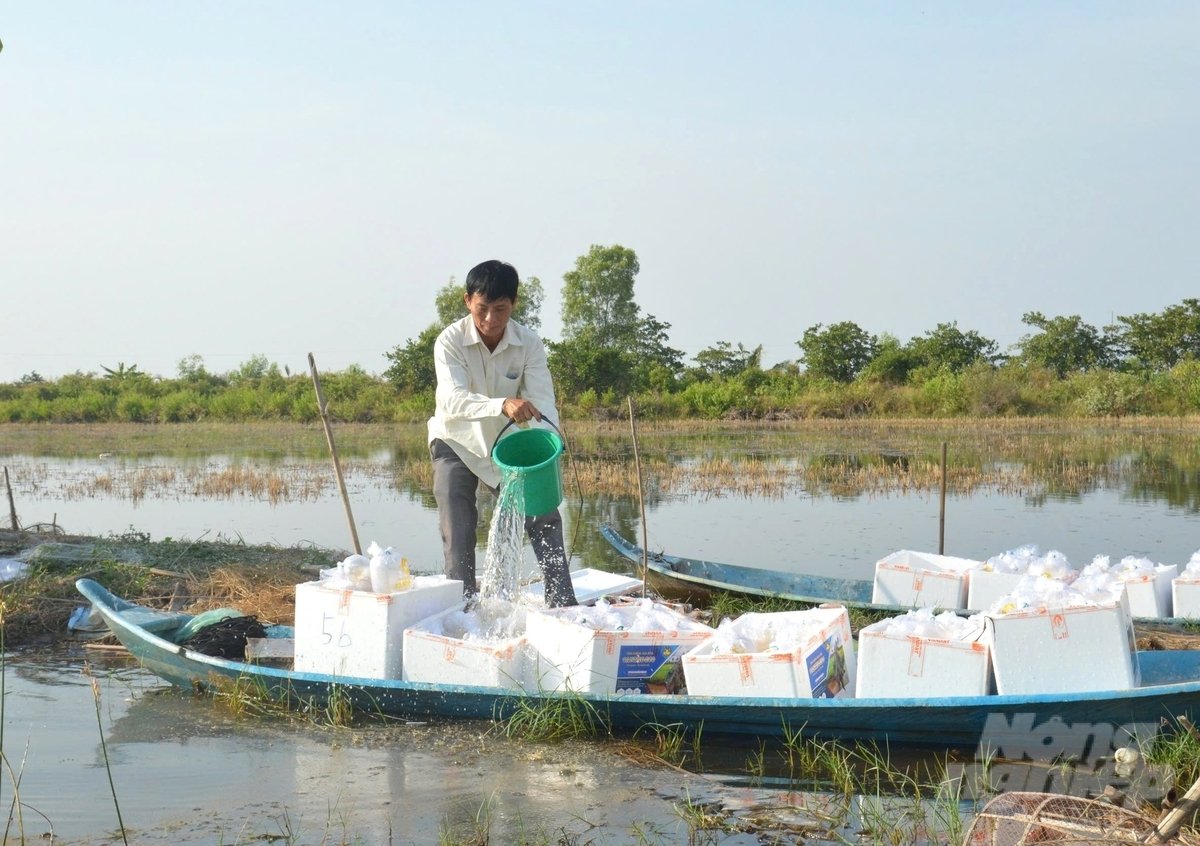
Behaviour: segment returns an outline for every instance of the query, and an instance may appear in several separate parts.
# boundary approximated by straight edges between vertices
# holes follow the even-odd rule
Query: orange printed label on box
[[[913,579],[913,590],[917,592],[921,591],[923,587],[924,571],[915,571]]]
[[[923,675],[923,668],[925,653],[925,644],[920,638],[910,638],[910,650],[908,666],[908,675],[919,677]]]
[[[753,656],[748,654],[743,654],[738,657],[739,671],[739,677],[742,684],[747,686],[753,684],[753,673],[752,664]]]
[[[1069,638],[1069,633],[1067,625],[1066,616],[1061,613],[1051,614],[1050,619],[1052,635],[1055,640],[1063,640]]]

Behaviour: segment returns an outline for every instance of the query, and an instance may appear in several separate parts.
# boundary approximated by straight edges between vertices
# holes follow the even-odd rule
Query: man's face
[[[481,293],[464,294],[464,300],[476,328],[485,341],[494,344],[502,338],[514,306],[514,302],[507,298],[492,300],[485,299]]]

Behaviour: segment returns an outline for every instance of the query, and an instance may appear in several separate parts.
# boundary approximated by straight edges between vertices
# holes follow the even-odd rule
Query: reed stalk
[[[98,680],[91,676],[85,665],[85,675],[89,675],[93,697],[102,753],[111,794],[123,843],[128,846],[128,837],[123,821],[109,757],[103,727],[101,708],[101,693]]]

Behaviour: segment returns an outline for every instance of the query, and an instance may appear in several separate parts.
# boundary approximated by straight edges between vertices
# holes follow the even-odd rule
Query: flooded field
[[[942,816],[939,826],[961,827],[974,805],[959,793],[917,811],[908,797],[881,811],[878,796],[854,797],[778,776],[779,753],[711,740],[702,766],[671,767],[609,741],[551,744],[507,740],[489,724],[396,724],[344,729],[234,716],[206,700],[165,692],[157,680],[119,658],[74,645],[65,650],[6,655],[3,750],[6,763],[20,774],[20,810],[8,832],[65,843],[120,843],[116,806],[137,843],[760,843],[761,831],[701,826],[705,814],[736,807],[746,822],[770,805],[781,842],[891,838],[895,830],[870,836],[872,814],[915,821],[899,843],[925,842],[929,814]],[[938,550],[941,443],[947,443],[946,552],[981,558],[1027,543],[1062,551],[1079,567],[1096,555],[1141,555],[1182,566],[1200,546],[1200,449],[1194,420],[1106,423],[1045,422],[639,426],[642,479],[636,476],[628,427],[613,423],[567,428],[565,522],[574,565],[626,570],[596,531],[605,522],[640,540],[643,501],[650,546],[688,556],[803,572],[869,578],[876,560],[897,549]],[[8,471],[15,510],[22,525],[55,523],[71,533],[317,545],[335,562],[350,545],[347,520],[318,428],[198,427],[0,427],[0,462]],[[440,571],[440,548],[422,427],[346,427],[337,433],[360,539],[394,546],[417,572]],[[1008,788],[1052,789],[1070,774],[1100,789],[1111,774],[1072,774],[1043,761],[1001,771]],[[961,774],[989,765],[970,750],[913,753],[915,762],[936,761]],[[483,551],[491,513],[483,509],[479,539]],[[0,779],[0,800],[12,800],[11,778]],[[98,701],[83,666],[100,682]],[[1164,788],[1150,777],[1147,795]]]
[[[649,547],[711,560],[865,578],[881,556],[899,549],[938,550],[942,442],[948,446],[945,552],[978,559],[1027,543],[1064,552],[1077,567],[1098,555],[1143,555],[1165,563],[1184,563],[1200,545],[1200,440],[1195,420],[1158,419],[1109,423],[1061,421],[907,422],[645,426],[640,429],[641,480],[637,477],[629,429],[614,423],[581,425],[566,430],[569,450],[564,465],[566,538],[576,566],[623,567],[596,532],[601,523],[612,523],[630,537],[641,537],[639,494],[646,507]],[[301,427],[60,427],[0,428],[0,461],[9,471],[18,518],[25,525],[56,522],[72,533],[104,535],[134,531],[164,537],[349,548],[347,520],[321,432]],[[440,571],[440,549],[423,426],[347,427],[338,433],[351,506],[361,541],[393,545],[418,571]],[[480,522],[481,551],[491,513],[485,507]]]

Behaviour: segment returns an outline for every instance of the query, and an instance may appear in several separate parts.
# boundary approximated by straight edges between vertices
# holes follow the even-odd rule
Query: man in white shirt
[[[491,446],[507,422],[559,421],[544,345],[533,331],[510,319],[517,299],[518,273],[512,265],[492,259],[469,270],[464,298],[469,315],[444,328],[434,345],[434,359],[437,381],[434,416],[428,422],[434,494],[437,501],[447,577],[464,581],[464,594],[471,597],[478,592],[475,573],[477,512],[476,495],[480,481],[496,494],[501,477],[490,456]],[[550,608],[576,604],[564,547],[561,515],[557,509],[548,514],[525,518],[525,527],[543,573],[546,603]]]

